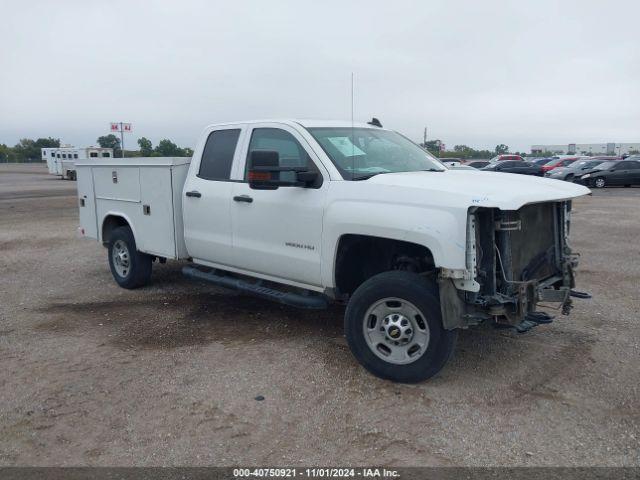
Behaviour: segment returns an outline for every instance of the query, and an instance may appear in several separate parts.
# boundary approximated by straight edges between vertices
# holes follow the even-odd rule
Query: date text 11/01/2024
[[[398,478],[400,473],[396,470],[383,468],[306,468],[302,469],[290,468],[238,468],[233,470],[233,474],[234,478],[250,478],[248,477],[271,478],[305,477],[312,478],[354,478],[358,477],[367,478]]]

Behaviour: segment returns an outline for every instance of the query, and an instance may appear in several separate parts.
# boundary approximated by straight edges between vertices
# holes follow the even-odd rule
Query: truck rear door
[[[238,146],[242,138],[243,130],[241,125],[215,127],[209,131],[203,145],[199,145],[194,154],[183,192],[183,211],[185,243],[190,256],[198,263],[210,263],[233,266],[233,255],[230,204],[232,200],[234,180],[233,166],[238,164],[237,158],[239,154]]]

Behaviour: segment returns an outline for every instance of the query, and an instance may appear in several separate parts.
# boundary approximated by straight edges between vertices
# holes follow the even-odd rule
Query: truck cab
[[[488,320],[524,331],[550,317],[536,310],[539,303],[556,302],[568,314],[577,260],[568,243],[571,199],[590,192],[582,186],[529,177],[449,169],[416,144],[396,132],[375,125],[346,122],[275,120],[217,124],[204,129],[190,162],[108,159],[78,164],[82,234],[99,239],[109,249],[108,260],[115,279],[122,287],[135,288],[148,283],[153,259],[189,260],[185,275],[297,306],[317,309],[331,302],[345,303],[345,334],[354,355],[369,371],[381,377],[404,382],[421,381],[439,372],[452,353],[457,331]],[[153,180],[164,168],[166,181]]]

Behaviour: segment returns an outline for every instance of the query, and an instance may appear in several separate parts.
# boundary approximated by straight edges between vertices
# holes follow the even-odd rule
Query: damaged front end
[[[578,255],[572,252],[568,242],[570,222],[571,201],[528,204],[517,210],[506,211],[495,208],[474,207],[470,209],[467,224],[466,271],[441,270],[439,278],[441,304],[445,328],[456,328],[469,326],[491,318],[499,324],[516,328],[546,317],[536,309],[540,306],[562,310],[562,314],[569,314],[571,307],[571,289],[575,286],[574,271],[577,265]]]

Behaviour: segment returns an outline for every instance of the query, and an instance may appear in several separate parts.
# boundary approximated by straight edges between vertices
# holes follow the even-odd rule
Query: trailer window
[[[110,153],[108,152],[103,152],[102,155],[102,157],[110,157]]]
[[[90,155],[91,158],[97,158],[98,156],[97,152],[91,152]]]
[[[78,155],[76,152],[74,155],[74,159],[78,159]]]
[[[211,133],[208,138],[202,156],[199,170],[198,177],[209,180],[229,180],[234,156],[240,132],[240,129],[228,129],[224,130],[218,130]]]

